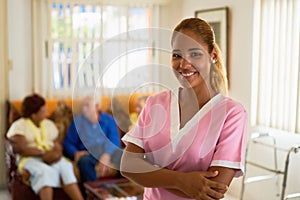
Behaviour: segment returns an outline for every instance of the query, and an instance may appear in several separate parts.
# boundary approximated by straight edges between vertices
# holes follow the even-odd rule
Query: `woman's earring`
[[[215,64],[217,60],[216,58],[211,58],[212,63]]]

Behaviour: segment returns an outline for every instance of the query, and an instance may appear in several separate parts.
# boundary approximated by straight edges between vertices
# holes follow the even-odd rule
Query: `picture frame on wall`
[[[219,7],[221,8],[216,8],[200,10],[195,11],[195,17],[202,19],[208,22],[212,27],[214,31],[215,35],[216,42],[221,50],[222,52],[223,60],[226,67],[228,79],[229,80],[229,68],[228,41],[228,14],[229,10],[228,7]]]

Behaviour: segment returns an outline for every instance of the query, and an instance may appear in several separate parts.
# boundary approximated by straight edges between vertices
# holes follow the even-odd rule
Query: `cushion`
[[[55,123],[59,131],[59,137],[58,139],[60,143],[62,143],[64,139],[68,128],[73,118],[73,114],[71,108],[67,105],[65,101],[61,100],[59,101],[58,101],[57,105],[53,112],[51,114],[49,118],[50,119]]]

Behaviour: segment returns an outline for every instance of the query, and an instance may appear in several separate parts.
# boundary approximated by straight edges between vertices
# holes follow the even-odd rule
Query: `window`
[[[256,0],[255,4],[254,23],[253,78],[253,94],[252,119],[251,118],[252,125],[263,125],[288,131],[300,133],[300,46],[300,12],[300,0]]]
[[[157,26],[154,22],[156,22],[158,6],[150,4],[122,5],[124,4],[112,5],[104,4],[100,1],[95,3],[91,1],[48,1],[47,16],[48,28],[47,26],[46,58],[43,63],[47,66],[47,70],[44,70],[43,76],[47,76],[48,82],[44,83],[47,91],[45,96],[67,96],[71,97],[73,88],[79,88],[93,87],[100,85],[107,90],[117,87],[122,87],[126,88],[135,87],[136,79],[146,80],[155,78],[155,73],[147,72],[143,75],[139,75],[121,85],[119,83],[125,75],[139,66],[146,65],[156,60],[155,54],[150,50],[146,48],[130,52],[125,52],[128,46],[145,46],[154,41],[148,41],[147,33],[143,34],[135,34],[134,30]],[[112,58],[109,54],[116,55]]]

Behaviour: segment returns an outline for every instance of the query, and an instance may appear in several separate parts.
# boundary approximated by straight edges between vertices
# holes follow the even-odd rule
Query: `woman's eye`
[[[174,53],[172,55],[173,58],[181,58],[182,56],[180,54]]]
[[[202,55],[202,53],[198,52],[192,52],[191,55],[191,57],[198,57]]]

